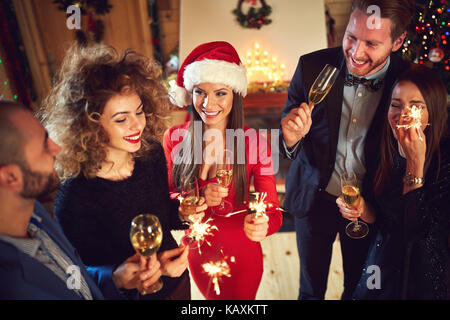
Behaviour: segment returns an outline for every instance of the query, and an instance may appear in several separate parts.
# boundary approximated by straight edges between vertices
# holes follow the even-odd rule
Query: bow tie
[[[368,91],[373,92],[377,91],[381,88],[383,84],[383,80],[379,79],[375,79],[369,80],[365,78],[359,78],[351,74],[347,74],[344,79],[344,85],[347,86],[357,86],[360,84],[364,85]]]

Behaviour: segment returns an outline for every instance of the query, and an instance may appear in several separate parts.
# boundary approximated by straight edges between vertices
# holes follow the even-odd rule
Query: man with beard
[[[115,269],[85,267],[59,226],[35,199],[49,194],[59,186],[59,180],[53,166],[55,158],[61,149],[49,136],[47,132],[29,110],[15,102],[0,101],[0,285],[0,299],[125,299],[120,290],[137,288],[144,290],[157,281],[161,274],[158,261],[154,258],[149,262],[137,255],[131,257]]]
[[[350,299],[361,275],[371,235],[361,239],[352,239],[345,234],[345,227],[350,221],[343,219],[336,204],[336,199],[341,193],[340,176],[345,171],[354,172],[360,182],[360,188],[367,204],[360,202],[358,208],[362,212],[363,205],[370,205],[371,184],[379,155],[380,129],[385,120],[391,88],[396,77],[409,65],[393,53],[401,47],[406,35],[406,29],[411,20],[414,9],[413,0],[353,0],[351,15],[344,35],[342,47],[320,50],[301,57],[290,85],[281,123],[282,130],[280,148],[281,153],[293,160],[286,181],[285,207],[295,218],[300,265],[300,282],[299,299],[324,299],[332,251],[332,245],[338,232],[342,251],[344,276],[344,291],[341,299]],[[307,105],[309,91],[315,79],[327,63],[339,69],[339,76],[326,98],[314,107]]]

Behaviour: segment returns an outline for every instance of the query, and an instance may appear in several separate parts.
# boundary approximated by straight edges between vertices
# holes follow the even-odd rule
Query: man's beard
[[[20,194],[23,198],[28,199],[35,199],[46,196],[50,194],[58,188],[60,184],[60,180],[54,172],[50,173],[45,173],[33,171],[30,169],[28,165],[20,165],[23,173],[23,188]]]
[[[368,61],[368,65],[364,68],[365,70],[358,69],[353,66],[352,66],[350,61],[352,58],[351,52],[347,52],[345,56],[346,58],[346,62],[348,70],[352,72],[354,74],[359,77],[363,77],[371,75],[377,72],[382,69],[381,65],[382,67],[386,63],[387,57],[383,60],[384,59],[381,59],[374,61],[370,59]],[[354,70],[350,70],[351,67]]]

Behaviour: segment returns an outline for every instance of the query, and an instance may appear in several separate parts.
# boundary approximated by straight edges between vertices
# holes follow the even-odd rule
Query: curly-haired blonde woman
[[[143,295],[134,290],[127,293],[130,298],[159,299],[190,299],[189,276],[187,270],[187,249],[178,247],[170,232],[171,229],[182,229],[183,214],[178,214],[178,203],[170,200],[165,159],[162,147],[155,139],[164,129],[162,118],[168,108],[167,92],[162,83],[160,67],[153,61],[129,49],[120,55],[111,47],[97,46],[83,49],[76,47],[70,48],[62,65],[57,82],[45,102],[40,116],[51,137],[60,144],[63,150],[56,160],[56,167],[63,182],[55,202],[55,214],[67,236],[72,242],[87,265],[98,265],[113,268],[126,258],[132,255],[134,251],[129,239],[129,230],[132,219],[138,214],[149,213],[158,216],[163,228],[163,242],[158,254],[164,286],[159,292]]]

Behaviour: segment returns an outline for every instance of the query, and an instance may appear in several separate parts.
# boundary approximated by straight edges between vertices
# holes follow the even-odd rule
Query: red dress
[[[213,218],[211,224],[216,226],[219,230],[213,230],[212,235],[207,237],[201,246],[201,250],[193,249],[189,251],[188,257],[191,274],[200,291],[206,299],[211,300],[217,299],[226,300],[254,300],[263,274],[263,258],[261,244],[250,240],[243,231],[244,219],[247,213],[237,214],[228,218],[221,216],[213,215],[209,207],[204,219]],[[252,176],[255,190],[259,192],[267,192],[266,201],[271,203],[275,206],[267,211],[269,221],[268,236],[278,231],[282,223],[282,214],[278,209],[278,203],[275,180],[273,172],[270,148],[265,138],[256,133],[253,139],[246,139],[245,149],[248,166],[248,176],[249,186]],[[189,126],[189,122],[172,127],[165,132],[163,145],[167,163],[171,192],[176,193],[172,181],[173,155],[175,155],[185,132]],[[230,268],[230,277],[222,276],[219,280],[220,296],[216,292],[210,276],[204,271],[202,264],[220,259],[225,259]],[[233,204],[234,211],[246,208],[245,204],[238,209],[235,204],[235,193],[232,188],[226,200]],[[211,182],[216,183],[216,178],[206,181],[199,179],[200,188]],[[248,159],[252,159],[252,165]],[[250,129],[246,127],[245,132]]]

